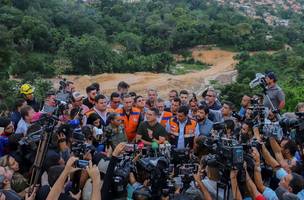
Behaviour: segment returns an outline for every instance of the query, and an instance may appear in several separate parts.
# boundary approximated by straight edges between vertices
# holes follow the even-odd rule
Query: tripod
[[[40,175],[41,177],[42,168],[45,158],[48,148],[51,138],[53,130],[56,124],[56,120],[51,117],[46,116],[46,117],[40,120],[42,122],[46,122],[46,124],[44,124],[42,128],[42,132],[38,147],[37,146],[37,150],[33,166],[32,174],[30,180],[30,187],[31,185],[30,191],[32,192],[39,181]]]

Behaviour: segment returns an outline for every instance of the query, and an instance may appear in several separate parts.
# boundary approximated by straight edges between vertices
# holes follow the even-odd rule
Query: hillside
[[[63,76],[66,78],[75,82],[77,88],[82,89],[81,93],[85,93],[84,89],[93,82],[97,82],[101,84],[103,90],[107,95],[116,90],[117,83],[124,80],[131,85],[130,90],[138,93],[145,94],[145,90],[150,87],[157,88],[162,97],[166,98],[169,91],[173,89],[179,90],[182,89],[187,89],[198,94],[209,84],[209,80],[218,80],[222,84],[227,84],[232,82],[232,79],[236,74],[234,67],[237,62],[233,58],[237,53],[216,49],[208,50],[197,47],[190,50],[194,59],[210,64],[210,68],[205,70],[175,76],[170,74],[162,73],[158,73],[140,72],[132,74],[125,73],[121,74],[109,74],[109,73],[93,76]],[[60,81],[57,79],[53,79],[52,82],[56,85]]]
[[[80,1],[43,0],[21,1],[9,0],[0,2],[0,39],[1,43],[0,54],[0,67],[3,72],[7,72],[16,77],[40,76],[45,77],[51,77],[59,74],[84,74],[117,73],[125,72],[129,73],[147,71],[160,73],[171,72],[178,63],[174,62],[173,55],[193,46],[213,44],[238,50],[248,50],[252,51],[265,50],[276,50],[282,48],[283,44],[301,39],[304,34],[294,35],[290,41],[286,40],[289,28],[281,28],[281,32],[261,21],[245,16],[231,8],[219,5],[215,2],[202,1],[172,0],[141,1],[136,3],[128,3],[118,0],[109,0],[84,2]]]

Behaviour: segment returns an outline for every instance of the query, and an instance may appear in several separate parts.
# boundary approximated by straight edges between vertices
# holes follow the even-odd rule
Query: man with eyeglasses
[[[141,113],[141,118],[144,119],[145,117],[145,113],[147,108],[144,106],[146,106],[146,102],[144,98],[142,97],[144,96],[138,95],[140,96],[136,96],[134,100],[134,103],[135,107],[139,109]]]
[[[165,109],[164,100],[160,98],[157,99],[156,107],[159,111],[159,115],[157,119],[160,124],[164,127],[166,127],[167,122],[168,122],[173,115],[171,114],[173,113],[163,110]]]
[[[95,86],[91,85],[86,88],[87,98],[86,97],[83,101],[83,104],[87,106],[90,109],[94,107],[95,102],[94,100],[97,94],[97,90]]]
[[[221,103],[217,100],[217,95],[216,91],[212,89],[208,89],[204,97],[204,101],[208,106],[209,109],[214,110],[220,110],[222,107]]]

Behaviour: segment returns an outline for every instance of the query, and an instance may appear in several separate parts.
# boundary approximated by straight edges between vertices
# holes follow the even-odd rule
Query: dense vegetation
[[[304,39],[303,15],[293,13],[289,11],[282,11],[278,13],[281,18],[290,19],[290,27],[270,27],[261,20],[255,20],[248,18],[229,8],[219,6],[212,2],[197,0],[158,0],[142,1],[138,3],[124,3],[120,0],[97,0],[90,4],[77,0],[2,0],[0,6],[0,97],[13,98],[17,88],[14,81],[4,81],[10,74],[34,82],[38,88],[50,87],[47,83],[32,79],[40,76],[45,77],[51,77],[58,74],[93,74],[107,72],[129,72],[144,71],[184,73],[188,70],[206,68],[206,64],[188,60],[189,55],[185,55],[186,60],[181,63],[175,63],[172,53],[190,54],[185,49],[196,45],[216,44],[223,47],[228,47],[242,52],[237,58],[241,60],[237,67],[239,74],[236,83],[221,88],[224,98],[237,102],[243,93],[257,93],[257,88],[255,91],[249,90],[248,83],[254,76],[255,72],[262,72],[268,69],[274,70],[279,76],[279,83],[286,92],[287,100],[287,110],[292,110],[297,102],[304,99],[303,78],[304,58],[304,47],[302,43]],[[261,53],[251,56],[245,51],[274,50],[282,49],[285,43],[295,48],[289,51],[282,50],[273,54]],[[185,68],[178,68],[181,64]]]
[[[280,87],[284,90],[286,97],[286,104],[285,111],[294,111],[295,107],[299,102],[303,102],[304,98],[304,89],[303,85],[304,81],[304,44],[299,44],[291,50],[282,50],[275,53],[271,54],[265,52],[261,52],[254,55],[250,56],[248,52],[243,52],[239,54],[237,58],[241,61],[239,63],[236,67],[239,73],[236,82],[232,84],[223,87],[219,86],[222,92],[223,98],[231,101],[235,103],[235,105],[239,105],[242,95],[247,94],[251,95],[258,94],[262,94],[262,89],[258,87],[253,89],[249,89],[249,82],[254,78],[256,73],[259,72],[263,73],[267,70],[271,70],[275,72],[278,77],[278,83]]]
[[[170,67],[175,64],[171,53],[199,44],[217,44],[221,46],[228,46],[238,50],[259,50],[280,49],[284,43],[296,41],[304,35],[297,32],[290,32],[287,28],[279,32],[274,28],[267,26],[264,22],[247,18],[228,8],[220,7],[214,3],[197,0],[162,0],[142,1],[138,3],[124,3],[120,0],[103,0],[90,4],[74,0],[2,0],[0,4],[0,69],[20,78],[30,71],[48,77],[58,74],[66,73],[81,74],[92,74],[106,72],[129,72],[142,71],[171,72]],[[292,34],[292,40],[288,37]]]

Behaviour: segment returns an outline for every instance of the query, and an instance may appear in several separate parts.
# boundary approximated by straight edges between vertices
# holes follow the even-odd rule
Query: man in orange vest
[[[169,121],[172,116],[173,116],[171,112],[165,111],[164,112],[165,105],[165,101],[163,99],[159,98],[157,100],[156,107],[159,111],[158,122],[164,127],[166,127],[167,122]]]
[[[134,102],[133,98],[129,95],[127,94],[122,97],[123,105],[123,107],[117,109],[114,111],[120,115],[120,118],[123,122],[127,138],[129,142],[130,142],[134,140],[136,136],[137,129],[139,125],[142,120],[140,116],[140,110],[137,108],[133,107],[133,102]]]
[[[189,109],[185,106],[181,106],[178,110],[176,116],[172,118],[167,122],[166,129],[167,131],[170,135],[170,141],[171,145],[173,145],[178,149],[182,149],[187,147],[192,148],[193,148],[193,144],[195,135],[199,134],[199,129],[195,120],[190,119],[188,116]]]

